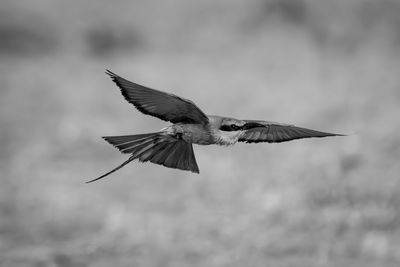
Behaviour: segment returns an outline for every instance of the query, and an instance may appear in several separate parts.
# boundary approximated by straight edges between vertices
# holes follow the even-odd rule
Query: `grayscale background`
[[[176,267],[257,266],[329,266],[400,266],[400,1],[296,0],[203,0],[125,1],[1,0],[0,5],[0,266],[62,266],[172,266]],[[351,134],[347,137],[300,140],[278,144],[239,144],[233,147],[195,146],[195,152],[200,171],[199,175],[150,164],[132,163],[106,179],[90,185],[83,183],[106,172],[128,158],[99,137],[106,135],[136,134],[157,131],[169,124],[139,112],[123,99],[118,89],[104,73],[106,68],[137,83],[167,91],[192,100],[207,113],[250,119],[272,120],[330,132]]]

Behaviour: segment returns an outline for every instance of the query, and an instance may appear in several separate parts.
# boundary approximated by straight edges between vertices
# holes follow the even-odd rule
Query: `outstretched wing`
[[[245,120],[245,124],[242,128],[244,131],[242,135],[239,139],[240,142],[253,143],[263,142],[276,143],[288,141],[296,139],[316,137],[338,136],[342,136],[341,134],[337,134],[318,131],[310,129],[299,127],[293,125],[274,123],[276,122],[261,121]]]
[[[178,96],[153,89],[131,82],[107,70],[106,72],[120,89],[122,94],[128,102],[132,103],[138,110],[145,114],[157,117],[157,118],[174,123],[191,123],[204,124],[208,123],[208,118],[192,101],[179,97]]]

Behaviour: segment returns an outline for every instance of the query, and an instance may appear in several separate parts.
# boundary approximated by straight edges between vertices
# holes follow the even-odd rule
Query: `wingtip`
[[[117,75],[108,69],[107,70],[106,68],[105,73],[111,77],[111,78],[115,78],[119,76]]]
[[[335,134],[337,133],[333,134],[333,136],[348,136],[348,134]]]

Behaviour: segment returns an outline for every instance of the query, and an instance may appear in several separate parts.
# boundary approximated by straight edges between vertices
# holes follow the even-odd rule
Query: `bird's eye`
[[[233,124],[229,126],[231,127],[231,129],[235,130],[235,131],[240,129],[240,127],[236,126],[238,125]]]

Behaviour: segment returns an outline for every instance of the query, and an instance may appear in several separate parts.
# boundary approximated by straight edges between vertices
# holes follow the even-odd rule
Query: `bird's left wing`
[[[182,122],[183,123],[191,123],[204,124],[208,123],[208,118],[192,101],[167,93],[140,85],[129,81],[107,70],[106,72],[120,89],[122,94],[128,102],[132,103],[138,110],[145,114],[157,117],[157,118],[174,123]]]
[[[342,136],[341,134],[337,134],[325,132],[318,131],[286,124],[282,124],[274,122],[262,121],[249,120],[245,120],[245,125],[241,128],[243,129],[243,133],[239,139],[240,142],[253,143],[263,142],[276,143],[297,139],[306,138],[317,137],[338,136]]]

